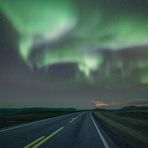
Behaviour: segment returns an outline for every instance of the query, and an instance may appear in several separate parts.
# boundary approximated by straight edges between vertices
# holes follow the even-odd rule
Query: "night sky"
[[[102,107],[113,108],[131,105],[148,105],[148,0],[0,0],[0,107],[62,107],[87,108]]]

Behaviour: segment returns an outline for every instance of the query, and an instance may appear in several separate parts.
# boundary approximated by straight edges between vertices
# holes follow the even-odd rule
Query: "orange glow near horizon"
[[[93,100],[92,102],[95,106],[96,107],[105,107],[110,105],[108,104],[103,101],[97,100]]]

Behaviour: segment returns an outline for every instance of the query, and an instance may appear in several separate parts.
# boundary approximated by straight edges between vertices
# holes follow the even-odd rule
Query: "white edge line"
[[[71,114],[66,114],[64,115],[58,116],[45,119],[39,120],[40,121],[35,121],[28,123],[27,123],[20,125],[8,128],[4,129],[2,129],[1,128],[0,133],[3,132],[16,129],[23,127],[32,125],[38,123],[43,122],[49,120],[55,119],[56,118],[60,118],[61,117],[70,115]],[[70,113],[73,114],[75,113]]]
[[[109,148],[109,146],[103,136],[100,130],[96,124],[93,118],[91,112],[90,114],[91,118],[98,133],[103,143],[105,148]]]

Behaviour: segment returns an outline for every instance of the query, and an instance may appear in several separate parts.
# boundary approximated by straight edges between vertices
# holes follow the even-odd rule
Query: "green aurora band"
[[[90,77],[90,72],[93,71],[98,70],[105,59],[100,52],[96,51],[100,49],[108,49],[114,51],[135,47],[139,47],[143,46],[148,47],[148,6],[143,6],[140,10],[140,4],[138,0],[134,1],[132,0],[127,1],[127,3],[123,0],[75,0],[0,0],[0,9],[10,21],[17,31],[20,37],[19,40],[19,52],[22,59],[31,67],[35,61],[38,68],[39,68],[56,63],[69,62],[77,63],[80,71],[84,72],[87,77]],[[137,61],[134,65],[145,68],[148,68],[148,64],[145,64],[145,61]],[[144,74],[139,80],[143,83],[148,83],[148,75]],[[122,66],[122,61],[119,59],[118,64]]]

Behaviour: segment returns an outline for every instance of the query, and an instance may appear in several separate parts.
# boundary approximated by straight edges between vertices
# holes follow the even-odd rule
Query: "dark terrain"
[[[94,113],[95,118],[101,125],[105,131],[118,146],[122,148],[132,148],[130,147],[139,148],[144,148],[148,147],[148,107],[141,107],[129,106],[131,107],[126,107],[119,110],[114,110],[96,109],[96,111]]]

